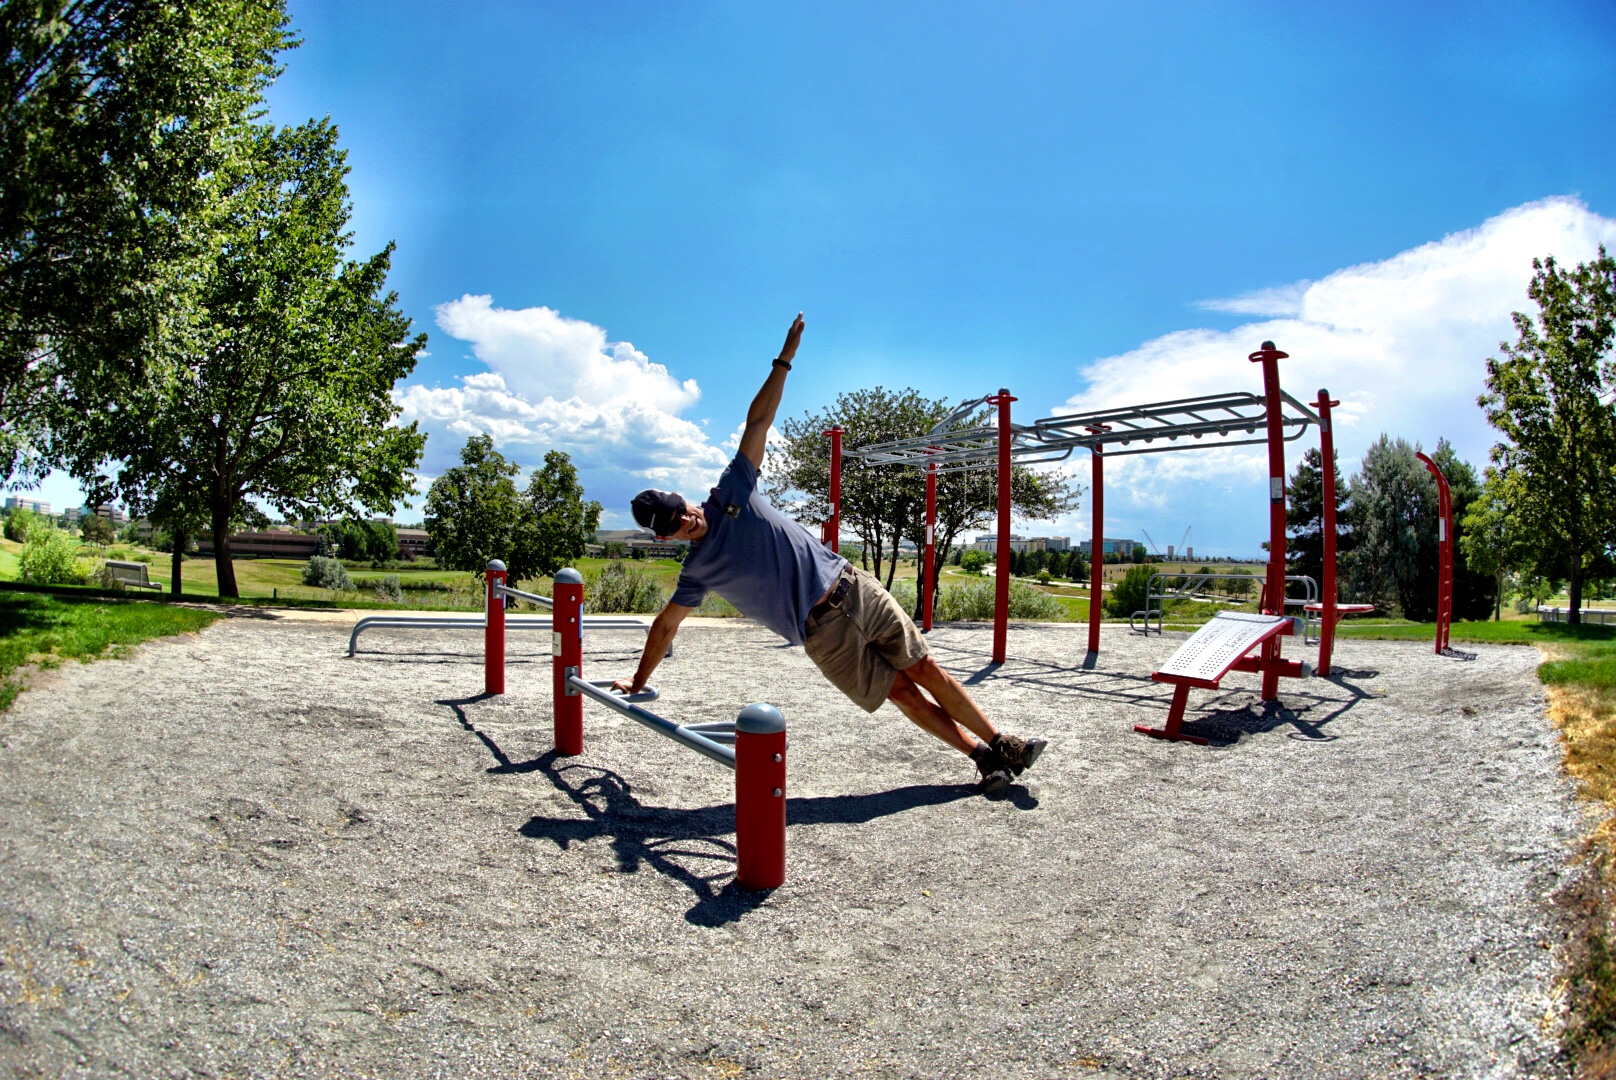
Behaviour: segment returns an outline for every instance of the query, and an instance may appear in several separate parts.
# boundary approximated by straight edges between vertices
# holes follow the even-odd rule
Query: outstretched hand
[[[784,344],[778,358],[783,361],[790,363],[796,354],[805,325],[801,311],[799,311],[787,334]]]

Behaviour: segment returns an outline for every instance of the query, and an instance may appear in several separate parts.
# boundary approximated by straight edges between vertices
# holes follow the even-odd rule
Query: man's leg
[[[996,729],[957,679],[938,665],[932,656],[926,655],[914,664],[899,672],[900,677],[905,676],[929,692],[936,703],[949,718],[968,729],[984,742],[991,743],[998,733]]]
[[[924,694],[906,672],[897,672],[888,698],[918,726],[940,740],[967,754],[974,750],[978,742],[933,701]]]

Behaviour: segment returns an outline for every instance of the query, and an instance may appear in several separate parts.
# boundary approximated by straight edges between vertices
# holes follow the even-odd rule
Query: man
[[[739,450],[705,503],[694,506],[676,493],[647,489],[631,501],[635,520],[658,537],[689,541],[692,545],[673,597],[655,619],[633,680],[613,682],[617,689],[635,693],[644,687],[685,619],[711,590],[806,652],[829,681],[869,713],[888,699],[921,728],[974,760],[983,794],[998,793],[1035,761],[1047,743],[999,733],[959,682],[935,662],[911,620],[874,577],[824,547],[813,534],[775,509],[756,490],[766,440],[805,325],[799,312],[768,377],[750,407]]]

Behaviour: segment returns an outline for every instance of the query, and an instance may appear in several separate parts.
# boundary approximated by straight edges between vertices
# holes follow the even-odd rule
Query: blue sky
[[[1267,336],[1292,353],[1285,388],[1307,399],[1323,384],[1346,402],[1338,439],[1345,470],[1381,430],[1431,444],[1444,435],[1479,466],[1492,439],[1474,403],[1486,360],[1521,307],[1534,253],[1581,259],[1616,237],[1616,9],[1607,4],[1099,5],[1077,4],[489,4],[292,2],[293,23],[305,40],[271,93],[271,117],[286,123],[328,113],[339,125],[352,169],[356,255],[397,241],[392,286],[432,343],[401,399],[432,433],[421,484],[454,461],[467,433],[486,429],[524,466],[554,447],[571,451],[610,525],[625,525],[627,497],[646,484],[705,491],[794,312],[804,310],[809,328],[781,413],[822,409],[844,390],[878,384],[956,400],[1010,387],[1020,421],[1065,408],[1128,404],[1260,385],[1244,355]],[[1198,552],[1252,554],[1263,535],[1262,469],[1234,450],[1136,459],[1108,487],[1108,536],[1149,532],[1164,545],[1190,525]],[[1087,503],[1072,519],[1016,527],[1087,537]],[[44,495],[66,504],[75,489],[54,477]]]

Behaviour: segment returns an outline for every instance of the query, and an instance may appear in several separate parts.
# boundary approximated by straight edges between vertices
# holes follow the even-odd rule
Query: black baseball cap
[[[649,529],[656,536],[671,536],[678,530],[686,505],[685,499],[676,493],[646,488],[632,499],[632,512],[636,521],[641,527]]]

